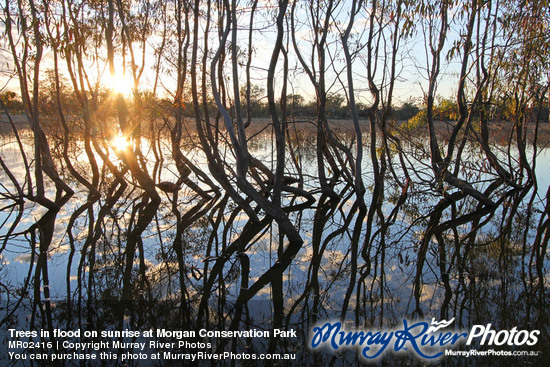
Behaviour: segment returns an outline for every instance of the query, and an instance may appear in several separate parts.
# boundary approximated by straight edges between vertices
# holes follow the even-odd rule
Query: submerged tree
[[[541,123],[548,94],[549,45],[546,2],[452,1],[321,0],[262,2],[253,0],[91,1],[5,0],[2,19],[10,70],[25,112],[10,107],[16,94],[3,90],[2,105],[9,127],[2,135],[2,213],[6,218],[0,233],[2,260],[22,242],[29,257],[27,276],[14,284],[2,283],[7,303],[1,325],[9,325],[21,307],[29,307],[32,328],[55,328],[63,319],[67,329],[90,325],[99,328],[151,328],[159,326],[232,329],[255,326],[268,314],[264,329],[294,327],[307,331],[318,319],[353,316],[357,327],[392,324],[404,315],[418,318],[428,313],[466,325],[484,318],[490,297],[499,298],[496,307],[501,324],[535,321],[540,330],[547,325],[548,288],[546,276],[549,194],[540,184],[535,165],[548,136]],[[285,340],[274,338],[267,343],[214,341],[217,349],[297,350]],[[65,283],[55,308],[50,290],[50,257],[66,256]],[[403,85],[414,83],[419,80],[422,104],[400,103]],[[444,96],[442,85],[455,94]]]

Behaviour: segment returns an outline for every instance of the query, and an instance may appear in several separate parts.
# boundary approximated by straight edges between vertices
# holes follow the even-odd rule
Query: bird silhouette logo
[[[452,319],[448,321],[444,320],[439,321],[441,322],[436,321],[435,318],[432,318],[432,322],[426,333],[430,333],[435,332],[440,329],[446,328],[447,327],[452,323],[453,323],[455,318]]]

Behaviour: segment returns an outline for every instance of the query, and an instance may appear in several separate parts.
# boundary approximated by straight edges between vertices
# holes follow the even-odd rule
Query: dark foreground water
[[[496,206],[488,210],[477,201],[453,188],[439,186],[430,169],[421,138],[404,148],[406,160],[398,169],[386,171],[383,185],[375,185],[372,162],[367,157],[362,166],[366,192],[363,209],[345,172],[326,171],[333,178],[331,195],[320,191],[314,148],[306,139],[299,145],[299,160],[289,153],[284,175],[288,178],[281,200],[287,216],[304,243],[297,247],[289,242],[274,219],[252,204],[256,221],[216,182],[200,149],[190,144],[182,150],[192,169],[182,183],[169,141],[142,142],[142,163],[155,183],[179,183],[180,189],[157,185],[158,206],[119,157],[130,153],[104,146],[121,177],[115,177],[99,157],[98,195],[72,176],[60,156],[60,146],[51,151],[56,164],[75,193],[57,213],[32,200],[17,200],[15,183],[3,170],[2,185],[0,290],[2,343],[1,365],[194,365],[199,364],[272,365],[357,365],[385,345],[387,350],[372,361],[380,365],[422,365],[430,361],[418,352],[433,356],[444,350],[442,343],[454,351],[535,352],[536,356],[442,356],[433,363],[448,365],[538,365],[550,359],[548,311],[548,188],[550,181],[550,148],[540,148],[529,162],[534,172],[533,179],[522,176],[522,163],[514,150],[496,146],[497,157],[507,164],[517,185],[500,182],[479,149],[465,147],[460,177],[495,200]],[[415,349],[411,344],[400,346],[398,335],[384,345],[382,334],[363,341],[373,349],[340,347],[345,339],[329,339],[314,352],[315,327],[342,320],[345,330],[396,332],[420,321],[432,325],[432,321],[455,320],[446,330],[451,334],[481,332],[471,345],[434,340],[435,347]],[[3,161],[25,191],[28,184],[23,158],[13,137],[5,136],[0,151]],[[272,169],[274,143],[269,134],[255,139],[251,153]],[[83,142],[72,142],[71,158],[77,171],[91,176]],[[496,331],[508,330],[489,345],[490,333],[482,346],[481,328]],[[55,185],[47,179],[45,196],[55,197]],[[252,359],[278,352],[278,362]],[[74,331],[74,335],[65,335],[56,330]],[[536,344],[528,338],[535,329]],[[420,334],[422,324],[409,335]],[[8,344],[16,340],[33,343]]]

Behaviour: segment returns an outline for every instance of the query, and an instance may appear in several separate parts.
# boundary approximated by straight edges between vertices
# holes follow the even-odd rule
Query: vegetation
[[[6,216],[0,234],[2,259],[16,243],[29,251],[28,276],[14,284],[2,283],[2,301],[6,302],[0,326],[12,325],[19,308],[27,307],[31,329],[55,329],[60,311],[66,329],[109,322],[117,327],[154,328],[162,324],[196,329],[212,327],[230,331],[255,326],[252,302],[268,294],[269,328],[301,327],[306,332],[321,317],[353,318],[356,325],[388,325],[397,316],[454,318],[463,326],[487,315],[476,305],[487,301],[484,291],[498,298],[500,324],[528,324],[548,331],[548,246],[550,234],[550,192],[539,186],[536,167],[548,109],[550,57],[549,7],[547,1],[351,0],[208,1],[196,0],[5,0],[2,12],[6,87],[0,96],[8,129],[5,146],[17,152],[13,160],[0,155],[2,215]],[[54,304],[50,288],[51,255],[65,247],[68,259],[62,301]],[[275,337],[261,348],[270,352],[299,348]],[[409,295],[393,294],[406,288],[412,295],[405,310],[390,310],[389,302]],[[493,288],[477,281],[497,265],[501,282]],[[417,96],[402,96],[396,91],[406,85],[419,85]],[[494,142],[496,123],[507,126],[501,146]],[[388,273],[399,267],[406,273],[397,287]],[[28,136],[14,118],[23,114],[30,129]],[[491,262],[483,263],[476,255],[491,252]],[[229,340],[217,340],[215,347],[223,351]],[[343,120],[348,130],[339,130],[333,120]],[[299,267],[305,280],[291,278]],[[454,95],[441,97],[445,85]],[[506,307],[522,303],[521,312]],[[231,351],[242,346],[234,339]],[[302,363],[312,360],[303,352]],[[155,308],[158,298],[167,302]]]

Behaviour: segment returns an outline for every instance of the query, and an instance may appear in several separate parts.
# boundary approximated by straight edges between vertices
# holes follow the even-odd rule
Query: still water
[[[121,145],[104,145],[110,160],[122,171],[124,186],[106,170],[102,156],[95,156],[100,165],[99,200],[90,200],[90,191],[71,176],[61,159],[61,145],[52,148],[52,157],[75,193],[56,215],[52,241],[45,252],[47,265],[37,274],[40,251],[33,230],[47,212],[45,207],[31,201],[13,204],[11,193],[17,190],[4,171],[2,178],[3,209],[0,213],[2,243],[0,275],[3,326],[42,327],[44,309],[35,302],[51,300],[55,324],[68,329],[92,325],[99,330],[125,326],[135,329],[260,329],[285,328],[299,331],[300,345],[282,340],[230,346],[236,350],[246,348],[297,353],[300,363],[354,364],[355,352],[338,355],[303,353],[314,323],[342,318],[350,325],[383,328],[400,324],[403,319],[454,319],[456,328],[467,328],[479,323],[490,323],[499,328],[540,328],[544,334],[539,349],[548,349],[548,256],[546,252],[544,219],[548,221],[546,192],[550,184],[550,148],[536,148],[535,185],[514,191],[504,185],[492,191],[498,207],[471,220],[468,216],[476,212],[476,200],[465,198],[447,206],[442,198],[457,192],[450,187],[436,187],[422,139],[405,147],[407,163],[387,174],[377,208],[363,212],[359,209],[356,193],[342,174],[326,170],[334,179],[333,189],[339,199],[331,199],[319,189],[314,145],[306,139],[297,142],[298,160],[288,151],[284,175],[293,179],[281,198],[290,220],[304,242],[287,264],[279,260],[290,246],[277,225],[259,209],[256,223],[222,190],[215,185],[203,152],[191,141],[181,147],[186,158],[196,169],[181,183],[169,139],[141,140],[142,162],[155,183],[181,184],[181,188],[167,193],[157,186],[161,204],[148,214],[149,197],[120,161]],[[460,175],[484,193],[496,179],[480,149],[465,147]],[[26,173],[21,153],[12,136],[3,136],[0,151],[4,163],[21,183]],[[269,133],[259,134],[249,146],[251,154],[273,170],[274,141]],[[367,208],[374,202],[374,169],[370,160],[364,158],[362,168]],[[81,141],[73,141],[70,155],[76,169],[85,174],[89,164]],[[497,157],[516,169],[519,165],[516,151],[496,146]],[[23,133],[24,150],[31,153],[32,135]],[[233,160],[230,149],[221,148],[219,152],[227,163]],[[47,181],[46,197],[55,195],[53,182]],[[229,342],[212,339],[215,347],[222,351]],[[141,231],[135,231],[147,214],[151,218]],[[403,167],[409,169],[410,183],[405,183]],[[468,364],[449,358],[449,365]],[[128,249],[129,238],[133,238],[133,252]],[[533,147],[527,150],[527,157],[533,156]],[[442,207],[441,213],[433,214],[438,205]],[[282,274],[273,270],[283,265]],[[370,157],[367,146],[363,155]]]

